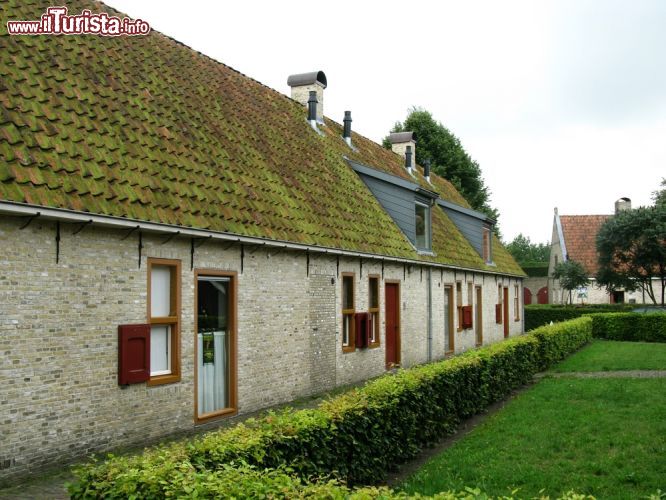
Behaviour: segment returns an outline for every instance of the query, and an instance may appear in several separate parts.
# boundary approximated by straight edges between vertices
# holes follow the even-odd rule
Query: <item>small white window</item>
[[[422,203],[416,202],[415,207],[416,237],[415,246],[420,250],[430,250],[431,246],[431,234],[430,207]]]

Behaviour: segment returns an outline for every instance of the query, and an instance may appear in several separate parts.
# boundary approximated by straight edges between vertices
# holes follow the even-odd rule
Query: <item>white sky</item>
[[[354,130],[380,143],[395,122],[404,120],[411,106],[422,106],[460,138],[465,149],[480,165],[484,179],[492,193],[491,204],[499,209],[501,226],[506,242],[521,232],[536,243],[550,240],[554,206],[563,214],[612,214],[615,200],[626,195],[636,206],[649,204],[666,169],[666,0],[445,1],[419,0],[401,1],[321,0],[241,1],[105,0],[109,4],[132,17],[146,20],[151,27],[288,95],[287,77],[291,74],[317,70],[326,72],[325,114],[341,123],[345,110],[351,110]]]

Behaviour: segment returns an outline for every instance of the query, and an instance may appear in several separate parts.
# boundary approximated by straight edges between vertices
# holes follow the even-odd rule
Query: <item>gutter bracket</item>
[[[127,239],[130,235],[134,233],[134,231],[138,230],[141,227],[138,225],[128,230],[126,235],[121,238],[121,241],[123,241]]]
[[[59,262],[60,248],[61,233],[60,232],[60,221],[56,221],[56,235],[55,239],[56,243],[56,264],[60,263]]]
[[[89,220],[84,222],[80,224],[78,228],[71,234],[74,235],[75,235],[79,233],[87,226],[93,223],[93,220],[91,219]]]
[[[180,231],[176,231],[176,232],[170,234],[166,239],[161,242],[161,245],[163,245],[167,243],[173,239],[175,237],[180,234]]]
[[[142,252],[143,247],[142,238],[142,233],[143,232],[139,231],[138,248],[138,267],[140,270],[141,266]]]
[[[30,225],[32,221],[40,217],[41,216],[41,212],[37,212],[37,213],[33,215],[27,216],[28,221],[27,219],[26,223],[19,227],[20,230],[22,230],[26,228]]]

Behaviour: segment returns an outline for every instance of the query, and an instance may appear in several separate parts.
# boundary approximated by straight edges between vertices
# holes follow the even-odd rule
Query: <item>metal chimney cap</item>
[[[327,86],[327,81],[326,76],[324,72],[320,70],[321,71],[317,71],[306,73],[296,74],[288,76],[287,84],[291,87],[307,85],[318,83],[322,85],[325,89]]]
[[[389,136],[389,142],[392,144],[396,144],[410,142],[416,142],[416,137],[415,132],[409,131],[407,132],[401,132],[391,133]]]

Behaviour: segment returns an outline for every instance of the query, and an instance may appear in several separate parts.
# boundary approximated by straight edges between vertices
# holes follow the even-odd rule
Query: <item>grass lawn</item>
[[[641,498],[659,490],[666,491],[666,379],[559,379],[547,378],[532,387],[447,450],[431,460],[413,476],[404,482],[401,488],[410,493],[432,494],[448,490],[461,490],[466,486],[477,487],[489,495],[514,495],[519,498],[548,495],[552,498],[570,490],[593,495],[600,499],[628,499]]]
[[[666,370],[666,344],[660,343],[630,342],[595,340],[590,344],[554,367],[551,371],[558,372],[566,372],[579,371],[583,372],[625,370]]]

